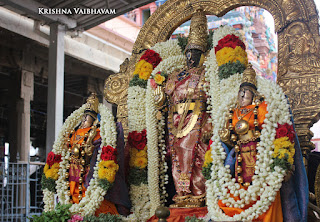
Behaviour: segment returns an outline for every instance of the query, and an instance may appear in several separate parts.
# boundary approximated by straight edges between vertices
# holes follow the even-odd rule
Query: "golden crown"
[[[242,80],[242,84],[240,85],[246,85],[251,86],[253,85],[256,90],[257,83],[256,78],[256,73],[252,66],[253,65],[249,63],[246,69],[244,70]]]
[[[99,103],[99,99],[97,97],[96,93],[91,93],[91,94],[87,99],[86,106],[85,104],[85,109],[84,113],[86,113],[90,115],[94,118],[98,117],[97,116]]]
[[[196,11],[193,15],[191,19],[190,32],[188,39],[188,43],[185,49],[186,52],[189,49],[198,49],[204,52],[207,50],[208,27],[207,23],[207,19],[205,14],[203,10],[199,8]]]

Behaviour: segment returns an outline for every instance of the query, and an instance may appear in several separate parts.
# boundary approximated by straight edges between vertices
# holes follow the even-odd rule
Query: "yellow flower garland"
[[[139,150],[135,148],[131,148],[130,153],[130,159],[129,163],[130,167],[137,167],[142,169],[146,167],[148,162],[146,148],[143,150]]]
[[[49,166],[46,162],[44,169],[44,173],[47,179],[48,178],[53,178],[51,179],[57,180],[59,175],[58,176],[59,167],[59,163],[54,163],[50,168]]]
[[[248,65],[248,61],[247,54],[240,46],[236,46],[235,49],[234,49],[230,47],[225,47],[220,50],[216,53],[216,57],[218,64],[218,66],[220,66],[229,62],[234,62],[238,61],[242,64],[246,66]]]
[[[145,60],[140,60],[136,65],[133,75],[134,75],[138,74],[140,79],[148,80],[150,76],[152,71],[153,71],[153,67],[151,63],[150,63]]]
[[[100,179],[106,179],[111,183],[113,183],[115,179],[116,172],[118,171],[119,167],[118,163],[117,165],[113,160],[109,160],[105,161],[101,161],[99,164],[99,166],[98,175]]]
[[[159,85],[160,85],[165,81],[165,77],[159,74],[156,74],[154,77],[155,82]]]
[[[213,159],[212,158],[211,152],[212,150],[211,149],[209,150],[205,153],[205,160],[203,166],[204,167],[208,167],[209,164],[212,163]]]
[[[294,144],[290,142],[289,138],[287,137],[280,137],[282,138],[275,139],[273,143],[274,143],[275,148],[274,149],[273,157],[276,158],[282,159],[286,157],[287,155],[288,159],[288,162],[292,165],[294,161],[294,159],[293,158],[295,153]]]

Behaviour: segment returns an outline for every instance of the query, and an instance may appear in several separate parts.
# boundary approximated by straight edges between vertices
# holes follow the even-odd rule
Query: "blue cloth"
[[[288,182],[283,182],[282,186],[280,190],[281,196],[281,202],[283,214],[284,221],[293,222],[303,222],[307,221],[307,213],[309,198],[309,192],[307,176],[306,171],[304,164],[300,146],[297,135],[295,135],[295,154],[294,158],[295,172]],[[293,124],[294,131],[295,130],[294,121],[291,116],[291,121]],[[290,110],[290,114],[292,114],[291,109]]]
[[[283,214],[283,222],[307,222],[307,213],[309,198],[309,192],[307,176],[299,143],[297,135],[295,135],[295,151],[294,160],[295,170],[293,175],[287,182],[283,182],[282,186],[280,190],[281,198],[281,202]],[[230,165],[231,172],[234,177],[235,164],[236,160],[234,153],[234,147],[230,150],[222,141],[221,143],[227,155],[224,165]],[[293,123],[293,127],[295,131],[295,128],[293,119],[291,116],[291,122]],[[290,112],[292,114],[291,109]]]
[[[123,209],[123,207],[130,209],[131,207],[131,202],[130,202],[128,189],[125,178],[124,165],[124,137],[122,125],[120,122],[116,123],[117,137],[117,145],[118,161],[119,169],[116,175],[115,180],[113,186],[109,189],[105,198],[106,199],[114,203],[117,207],[118,212],[123,215],[127,214]],[[92,142],[95,147],[90,163],[90,168],[84,187],[88,187],[90,181],[93,177],[94,165],[95,167],[98,152],[101,148],[100,149],[101,142],[101,138]]]

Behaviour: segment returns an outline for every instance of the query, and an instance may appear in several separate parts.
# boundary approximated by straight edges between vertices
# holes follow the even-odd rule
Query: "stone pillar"
[[[47,121],[46,144],[46,154],[48,154],[51,150],[54,142],[62,126],[63,122],[63,115],[64,93],[64,40],[65,30],[64,26],[55,23],[50,25],[49,65],[48,80],[48,90],[47,113]]]
[[[33,99],[34,87],[34,77],[33,73],[28,71],[22,70],[21,77],[20,93],[20,97],[17,102],[17,138],[16,136],[17,142],[17,151],[20,157],[20,161],[26,162],[29,160],[30,140],[30,103]]]

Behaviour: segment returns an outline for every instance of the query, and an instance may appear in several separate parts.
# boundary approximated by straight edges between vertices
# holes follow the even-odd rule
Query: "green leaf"
[[[42,190],[47,189],[50,191],[55,193],[56,191],[56,184],[54,179],[50,178],[46,178],[45,174],[43,174],[41,180],[41,182]]]
[[[218,75],[220,80],[228,78],[234,74],[238,73],[242,73],[245,69],[245,65],[244,65],[237,60],[236,62],[229,62],[220,66],[219,67],[219,71]]]
[[[112,184],[106,179],[99,179],[98,182],[100,187],[101,187],[106,191],[108,191],[113,184]]]
[[[129,170],[129,175],[128,180],[129,184],[138,185],[142,184],[140,183],[147,184],[147,168],[141,169],[137,167],[134,167]]]
[[[141,79],[140,80],[139,75],[135,74],[137,75],[134,75],[134,76],[129,83],[130,88],[132,86],[140,86],[142,88],[146,88],[147,86],[147,80]]]
[[[209,163],[207,167],[203,167],[202,169],[202,173],[205,179],[207,180],[211,179],[211,171],[212,163]]]
[[[204,220],[200,219],[195,216],[189,217],[188,215],[185,219],[185,222],[204,222]]]

